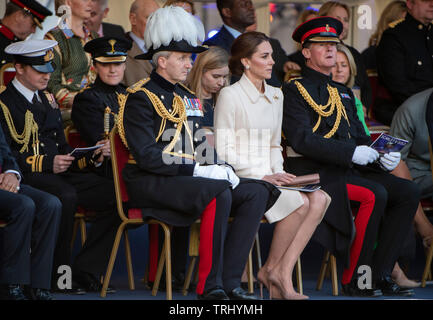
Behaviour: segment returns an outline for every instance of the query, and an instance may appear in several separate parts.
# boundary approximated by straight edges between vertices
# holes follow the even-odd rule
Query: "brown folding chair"
[[[7,63],[0,68],[0,87],[5,86],[15,77],[16,72],[13,63]]]
[[[338,296],[338,282],[337,271],[336,260],[335,256],[330,254],[331,253],[327,250],[326,249],[324,256],[319,274],[319,277],[317,283],[316,290],[320,291],[322,289],[323,283],[324,280],[326,275],[330,273],[332,284],[332,292],[333,296]]]
[[[101,297],[105,297],[110,280],[122,235],[124,236],[129,284],[130,291],[135,289],[130,248],[127,226],[137,226],[147,224],[161,226],[164,232],[164,242],[160,258],[158,262],[158,268],[151,295],[156,296],[164,265],[166,269],[166,294],[167,300],[172,300],[171,262],[171,256],[170,239],[171,233],[168,225],[160,221],[153,219],[145,222],[142,217],[141,208],[130,208],[126,211],[123,206],[129,201],[129,197],[122,175],[123,170],[130,157],[130,153],[123,143],[119,135],[117,126],[116,125],[110,133],[111,157],[117,205],[117,211],[122,222],[118,228],[103,283],[101,293]]]
[[[199,253],[200,220],[197,220],[191,227],[190,232],[189,251],[189,255],[191,258],[188,269],[186,274],[184,286],[182,292],[185,297],[188,293],[188,291],[192,277]],[[252,294],[254,293],[253,264],[253,251],[255,246],[256,251],[257,263],[257,268],[260,269],[262,265],[259,237],[258,233],[257,233],[252,247],[249,254],[246,266],[247,270],[248,286],[248,292]],[[296,266],[297,284],[299,293],[303,294],[302,276],[301,265],[301,261],[299,257]],[[267,223],[267,219],[262,219],[260,223]]]
[[[74,216],[74,221],[72,238],[71,243],[71,248],[73,247],[77,234],[78,228],[80,228],[81,240],[81,245],[83,246],[86,240],[86,223],[93,214],[93,212],[83,209],[85,208],[78,207],[76,212]],[[64,130],[66,140],[70,146],[74,148],[77,147],[85,147],[86,143],[82,140],[80,135],[78,131],[72,125],[68,125]]]
[[[431,265],[433,257],[433,245],[432,243],[428,249],[427,247],[426,254],[426,261],[421,281],[421,287],[425,288],[426,284],[426,281],[432,279],[431,269]],[[433,172],[433,152],[431,142],[429,138],[430,163],[432,172]],[[426,202],[422,202],[423,208],[424,210],[424,206],[426,207],[425,211],[430,211],[427,209],[430,209],[431,202]]]

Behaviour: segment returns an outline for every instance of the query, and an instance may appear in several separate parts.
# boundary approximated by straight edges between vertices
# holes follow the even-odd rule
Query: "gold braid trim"
[[[116,97],[118,97],[119,110],[118,114],[117,121],[118,132],[121,139],[125,146],[129,149],[125,135],[124,127],[123,125],[123,121],[124,111],[127,99],[129,94],[125,95],[126,94],[120,94]]]
[[[27,164],[31,165],[31,171],[41,173],[42,171],[42,167],[44,156],[36,155],[31,156],[27,157],[26,162]]]
[[[301,95],[308,104],[318,113],[319,117],[313,129],[313,133],[316,132],[321,122],[322,117],[328,117],[334,114],[335,108],[337,112],[335,123],[333,127],[330,132],[325,135],[324,134],[324,138],[331,138],[336,132],[339,128],[342,116],[345,118],[349,126],[350,125],[345,108],[342,102],[337,88],[331,87],[328,83],[327,87],[329,94],[329,99],[327,105],[318,105],[312,98],[307,91],[298,81],[294,81]]]
[[[33,141],[32,147],[34,155],[39,155],[38,126],[34,119],[32,112],[29,110],[26,111],[25,116],[25,123],[23,131],[20,135],[17,132],[12,117],[8,108],[4,103],[0,101],[0,105],[3,110],[4,116],[10,132],[11,136],[16,143],[23,146],[20,151],[22,154],[24,151],[28,152],[28,147],[31,136]]]
[[[158,135],[155,139],[157,143],[165,130],[167,120],[177,124],[175,135],[170,143],[162,152],[165,153],[187,158],[191,157],[194,158],[194,156],[182,153],[183,154],[177,154],[172,151],[181,134],[182,129],[184,125],[191,141],[191,145],[193,146],[192,139],[192,133],[187,123],[186,109],[182,99],[176,93],[172,103],[172,111],[168,112],[163,103],[157,95],[145,88],[139,88],[138,85],[145,83],[150,79],[146,79],[140,81],[126,90],[130,93],[135,93],[142,90],[148,97],[157,113],[162,119]],[[124,123],[124,112],[127,100],[129,95],[119,94],[118,93],[119,111],[117,118],[117,123],[119,135],[125,146],[129,149],[125,136]]]

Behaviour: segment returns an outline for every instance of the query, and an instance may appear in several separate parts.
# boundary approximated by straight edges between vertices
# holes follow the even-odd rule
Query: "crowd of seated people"
[[[0,219],[3,223],[0,259],[0,300],[51,300],[57,294],[82,294],[102,291],[101,283],[120,222],[116,208],[109,133],[115,125],[131,156],[122,174],[132,207],[142,208],[143,220],[156,219],[173,226],[172,249],[174,288],[183,287],[190,225],[201,218],[197,295],[200,300],[255,300],[260,298],[242,287],[248,255],[262,220],[275,225],[267,261],[257,273],[257,282],[268,289],[270,298],[296,300],[309,298],[293,289],[292,273],[302,251],[314,239],[344,264],[341,283],[344,296],[412,296],[420,283],[409,279],[401,267],[415,256],[415,234],[419,234],[426,249],[432,245],[433,227],[419,201],[433,196],[429,143],[433,118],[431,59],[431,28],[433,1],[394,1],[385,9],[369,47],[363,54],[343,42],[348,38],[351,9],[342,2],[328,1],[317,10],[304,10],[292,36],[298,51],[286,55],[278,40],[256,31],[256,13],[252,0],[216,0],[223,25],[217,34],[205,41],[204,27],[195,15],[194,1],[168,0],[161,8],[155,0],[135,0],[129,10],[130,31],[126,33],[121,26],[103,22],[109,11],[108,0],[55,0],[56,14],[68,13],[68,18],[46,34],[44,40],[26,39],[52,13],[35,0],[10,0],[0,26],[1,65],[13,63],[16,75],[0,92],[0,200]],[[391,127],[390,135],[410,141],[401,151],[380,154],[373,148],[367,113],[373,107],[381,122]],[[71,244],[75,212],[83,208],[93,213],[88,237],[72,262]],[[72,124],[86,145],[99,147],[82,157],[75,158],[63,130]],[[374,100],[366,70],[377,68],[380,83],[393,95],[393,101]],[[311,192],[287,189],[301,175],[319,176],[321,189]],[[359,289],[357,267],[368,264],[372,267],[373,287]],[[63,286],[60,271],[63,265],[72,267],[72,286]],[[109,286],[107,292],[114,293],[116,288]],[[421,49],[416,58],[413,48]]]

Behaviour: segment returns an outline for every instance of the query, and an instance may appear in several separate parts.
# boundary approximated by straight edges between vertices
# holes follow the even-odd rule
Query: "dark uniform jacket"
[[[99,141],[104,139],[104,116],[106,107],[109,107],[111,111],[109,127],[110,131],[114,125],[115,115],[117,116],[119,110],[118,99],[118,94],[126,94],[126,87],[122,84],[115,86],[108,85],[101,81],[99,76],[94,83],[81,92],[74,98],[74,102],[72,110],[72,120],[81,137],[89,146],[94,145]]]
[[[0,23],[0,68],[5,64],[13,62],[13,56],[5,53],[4,51],[7,46],[12,43],[18,41],[18,40],[10,29]]]
[[[128,89],[128,96],[124,105],[120,104],[119,121],[120,135],[127,144],[133,158],[122,172],[130,198],[130,205],[147,209],[143,211],[143,217],[153,217],[175,226],[183,226],[190,225],[198,218],[209,203],[220,193],[229,187],[229,182],[225,180],[217,180],[193,176],[195,163],[208,164],[222,163],[218,159],[214,148],[210,147],[205,141],[205,131],[200,129],[203,116],[201,104],[194,94],[181,84],[172,84],[153,71],[149,79],[143,80]],[[181,123],[176,123],[168,119],[164,121],[160,115],[172,114],[176,118],[180,118],[173,104],[175,95],[181,99],[185,108],[181,105],[179,111],[186,110],[187,122]],[[274,203],[278,195],[276,190],[274,197],[269,197],[268,208]],[[176,132],[181,127],[179,138],[176,141]],[[241,184],[256,180],[242,179]],[[172,142],[176,142],[173,147],[169,147]],[[149,92],[155,94],[149,97]],[[269,189],[274,192],[271,186]]]
[[[0,173],[4,172],[8,170],[14,170],[18,172],[20,172],[19,167],[14,157],[13,156],[8,144],[7,144],[4,133],[0,125]]]
[[[333,81],[330,77],[306,67],[302,71],[302,78],[293,80],[283,87],[284,97],[283,132],[287,142],[300,157],[288,157],[286,164],[286,171],[299,175],[318,172],[320,174],[322,189],[332,196],[332,201],[322,222],[316,230],[315,238],[330,251],[348,261],[351,243],[354,236],[354,226],[346,186],[346,176],[354,173],[352,158],[356,145],[369,145],[371,141],[370,137],[366,135],[362,125],[357,116],[356,111],[354,96],[351,90],[343,85]],[[330,117],[322,117],[317,129],[313,134],[313,129],[316,125],[319,118],[318,113],[306,102],[295,83],[301,83],[316,104],[326,105],[329,99],[328,86],[338,89],[338,95],[341,99],[347,116],[346,120],[343,111],[338,127],[333,135],[331,131],[336,123],[338,113],[335,109]],[[364,170],[377,170],[373,168]]]
[[[283,72],[284,65],[288,60],[286,54],[281,46],[280,42],[276,39],[270,38],[270,43],[272,47],[273,51],[272,57],[275,62],[272,73],[271,78],[265,81],[269,84],[276,87],[280,87],[284,79],[284,70]],[[230,54],[231,50],[231,46],[235,39],[231,33],[223,26],[222,26],[218,33],[212,37],[206,40],[203,44],[210,46],[218,46],[223,48]],[[232,77],[236,79],[233,81],[232,79],[232,84],[240,79],[239,77]]]
[[[345,45],[350,51],[354,59],[355,64],[357,69],[357,73],[355,77],[355,86],[359,87],[361,91],[361,100],[364,106],[369,109],[373,101],[372,96],[372,90],[369,79],[368,80],[367,70],[365,66],[364,61],[360,53],[354,48],[345,44]],[[301,68],[305,68],[305,59],[301,51],[296,51],[288,56],[288,60],[297,63]]]
[[[61,116],[59,109],[53,108],[43,92],[39,90],[38,94],[43,103],[38,103],[32,104],[19,92],[11,81],[8,85],[6,90],[0,94],[0,101],[2,104],[2,109],[0,112],[0,122],[6,137],[6,140],[10,146],[13,154],[24,174],[34,172],[45,172],[52,173],[54,157],[59,154],[63,155],[72,151],[65,138]],[[21,152],[23,145],[16,142],[12,136],[8,122],[5,116],[5,108],[10,113],[15,129],[18,134],[22,133],[25,127],[26,112],[30,111],[33,115],[33,118],[38,125],[39,155],[35,154],[33,146],[33,139],[31,135],[27,149]],[[74,169],[78,169],[78,167],[85,167],[87,164],[87,158],[79,159],[74,160]]]
[[[383,34],[380,42],[376,51],[377,57],[378,72],[380,79],[389,91],[393,99],[395,109],[408,98],[413,95],[426,89],[433,87],[433,32],[432,23],[426,26],[415,19],[408,13],[403,21],[392,28],[388,28]]]
[[[94,81],[96,82],[75,96],[72,111],[72,120],[75,127],[80,134],[81,139],[85,141],[87,146],[95,146],[97,142],[105,139],[104,132],[104,117],[106,107],[109,107],[111,111],[109,118],[109,133],[112,129],[119,110],[118,95],[126,93],[126,87],[122,84],[115,86],[108,85],[101,81],[99,77]],[[92,170],[101,175],[108,177],[112,177],[111,161],[106,158],[102,165]]]

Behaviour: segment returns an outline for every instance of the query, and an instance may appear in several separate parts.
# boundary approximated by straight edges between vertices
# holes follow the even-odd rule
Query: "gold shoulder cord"
[[[172,111],[168,112],[164,105],[157,95],[145,88],[138,88],[134,85],[135,88],[128,89],[128,93],[134,93],[142,90],[149,98],[158,115],[162,118],[161,124],[158,135],[155,139],[157,143],[165,130],[167,120],[177,124],[175,135],[169,145],[165,148],[163,152],[178,156],[193,158],[193,156],[185,154],[177,154],[172,152],[174,146],[178,140],[184,125],[190,139],[192,147],[193,145],[191,131],[187,123],[186,109],[181,98],[175,94],[172,105]],[[118,122],[117,122],[119,134],[124,144],[128,149],[123,123],[124,111],[128,95],[120,94],[118,95],[119,107]]]
[[[28,109],[25,115],[25,123],[23,131],[20,135],[17,133],[12,117],[8,108],[4,103],[0,101],[0,105],[3,111],[5,119],[12,137],[15,142],[21,145],[23,145],[19,153],[23,153],[24,151],[28,152],[28,146],[31,135],[33,142],[32,144],[34,155],[39,155],[38,125],[34,120],[32,112]]]
[[[329,99],[327,105],[318,105],[312,98],[304,87],[297,81],[294,81],[300,93],[306,102],[318,113],[319,117],[316,124],[313,128],[313,133],[316,132],[321,122],[322,117],[327,117],[332,116],[336,108],[337,113],[335,122],[333,127],[330,132],[325,135],[324,134],[324,138],[331,138],[335,133],[338,130],[342,115],[345,119],[350,127],[350,125],[345,108],[342,102],[337,88],[331,87],[328,83],[327,87],[329,94]]]

